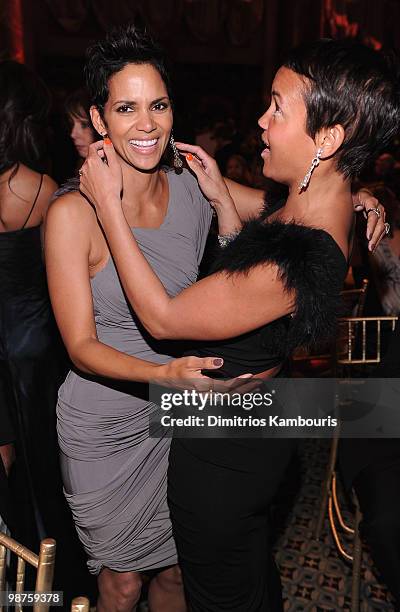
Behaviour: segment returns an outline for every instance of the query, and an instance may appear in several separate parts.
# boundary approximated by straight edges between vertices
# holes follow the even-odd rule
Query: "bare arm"
[[[265,191],[242,185],[228,178],[224,177],[225,183],[234,202],[236,208],[242,221],[246,221],[252,218],[258,217],[263,210],[265,198]]]
[[[41,233],[42,249],[43,247],[45,238],[44,235],[46,220],[47,215],[52,197],[57,189],[58,187],[57,183],[48,175],[44,175],[42,188],[43,202],[41,209],[41,213],[42,217],[41,222]],[[42,255],[44,259],[44,252]]]
[[[96,331],[89,274],[90,237],[93,233],[93,213],[79,195],[69,193],[53,203],[47,215],[45,249],[49,289],[54,312],[64,343],[72,361],[82,371],[110,378],[146,382],[160,378],[180,378],[185,376],[186,371],[190,369],[188,376],[192,378],[201,377],[200,371],[210,366],[216,368],[211,359],[186,358],[172,361],[165,365],[159,365],[127,355],[99,341]]]

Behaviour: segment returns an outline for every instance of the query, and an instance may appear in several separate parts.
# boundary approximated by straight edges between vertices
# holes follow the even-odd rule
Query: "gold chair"
[[[292,359],[295,372],[301,370],[301,364],[310,364],[311,368],[311,375],[313,374],[312,370],[318,363],[323,369],[322,377],[332,375],[336,363],[335,356],[336,350],[335,343],[327,345],[319,354],[311,354],[301,348],[294,351]],[[343,314],[349,317],[358,317],[362,316],[364,309],[369,281],[368,279],[363,279],[361,287],[352,289],[343,290],[341,294],[343,305]]]
[[[342,291],[341,294],[344,305],[344,315],[346,316],[359,317],[363,315],[366,298],[367,291],[369,284],[369,280],[364,278],[362,284],[360,288],[348,289]]]
[[[361,571],[362,549],[359,527],[362,518],[357,499],[353,491],[353,500],[355,511],[353,527],[348,526],[344,521],[338,500],[337,487],[337,476],[335,471],[340,431],[339,427],[334,431],[326,474],[322,484],[321,504],[314,534],[315,539],[320,539],[327,508],[330,525],[335,543],[340,554],[347,561],[352,562],[352,579],[351,612],[359,612],[359,595]],[[382,329],[385,325],[393,332],[397,321],[396,316],[366,317],[357,316],[344,318],[339,321],[339,331],[336,346],[336,374],[351,374],[351,367],[366,368],[371,365],[377,365],[381,360],[381,337]],[[341,541],[336,521],[344,532],[352,537],[352,544],[353,554],[349,554]]]
[[[90,608],[90,603],[88,598],[84,597],[77,597],[73,599],[71,606],[71,612],[89,612]]]
[[[5,591],[6,563],[6,559],[8,550],[15,554],[18,558],[15,591],[20,594],[24,589],[26,562],[37,569],[35,588],[35,593],[50,592],[52,588],[55,561],[56,543],[54,539],[45,539],[41,541],[39,555],[37,555],[27,548],[3,533],[0,533],[0,591]],[[33,606],[33,612],[44,612],[50,609],[50,603],[37,602]],[[15,605],[15,611],[22,612],[23,604]],[[2,612],[2,608],[0,605],[0,612]]]

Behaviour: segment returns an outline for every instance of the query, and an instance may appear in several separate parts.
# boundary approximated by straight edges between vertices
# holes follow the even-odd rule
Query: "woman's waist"
[[[107,321],[96,318],[96,329],[98,340],[103,343],[130,356],[162,364],[167,362],[172,358],[182,356],[185,348],[181,341],[159,340],[155,339],[143,329],[137,327],[134,321]]]

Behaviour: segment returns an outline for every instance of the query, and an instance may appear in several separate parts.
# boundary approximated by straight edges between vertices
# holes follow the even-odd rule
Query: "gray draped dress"
[[[65,495],[71,509],[79,536],[87,553],[89,570],[96,575],[104,567],[119,571],[139,571],[163,567],[177,562],[166,497],[168,454],[171,440],[150,438],[148,434],[149,417],[155,406],[148,401],[146,385],[95,377],[71,370],[60,389],[57,409],[58,431]],[[175,295],[195,281],[210,225],[212,213],[208,202],[202,195],[194,178],[185,170],[180,176],[168,170],[169,202],[165,219],[158,229],[133,228],[133,232],[143,253],[170,295]],[[130,355],[153,362],[166,363],[173,352],[173,343],[158,341],[147,334],[128,305],[111,256],[107,264],[91,281],[96,329],[100,341]]]

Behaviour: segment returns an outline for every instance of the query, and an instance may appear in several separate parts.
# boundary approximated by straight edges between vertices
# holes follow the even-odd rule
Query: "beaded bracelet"
[[[219,245],[221,248],[225,248],[228,244],[234,240],[240,232],[239,231],[235,231],[235,232],[228,234],[222,235],[218,234],[217,238],[218,238]]]

